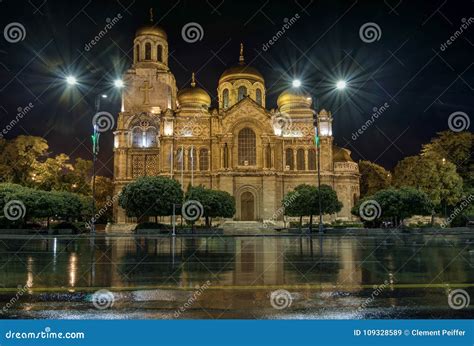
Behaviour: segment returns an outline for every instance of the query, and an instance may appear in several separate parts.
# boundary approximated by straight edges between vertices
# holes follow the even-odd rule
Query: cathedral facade
[[[197,86],[194,75],[190,86],[179,90],[174,76],[168,66],[168,45],[166,32],[161,27],[145,26],[138,30],[134,39],[133,64],[123,77],[125,86],[122,96],[122,107],[114,134],[114,178],[115,194],[119,193],[123,186],[142,176],[168,176],[180,182],[184,191],[189,184],[227,191],[236,198],[236,211],[234,220],[251,221],[277,221],[283,218],[278,212],[284,195],[302,183],[317,185],[317,151],[315,147],[314,138],[312,99],[298,90],[288,89],[279,95],[276,109],[267,109],[265,81],[262,75],[254,68],[245,63],[242,45],[238,63],[224,71],[220,77],[217,88],[217,107],[211,109],[211,98],[205,90]],[[331,113],[321,109],[319,113],[321,183],[332,186],[343,204],[342,210],[335,215],[325,215],[325,221],[337,219],[348,220],[352,219],[350,211],[359,195],[359,166],[350,158],[350,151],[333,145]],[[114,208],[115,222],[120,224],[133,222],[117,204]]]

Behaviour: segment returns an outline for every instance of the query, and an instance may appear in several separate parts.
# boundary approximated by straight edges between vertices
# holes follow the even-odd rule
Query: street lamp
[[[321,165],[320,158],[321,154],[320,143],[320,131],[321,125],[324,125],[319,117],[318,110],[313,110],[313,124],[315,132],[315,142],[317,153],[317,177],[318,193],[319,215],[319,224],[318,231],[321,236],[323,233],[322,208],[321,199]],[[336,84],[336,89],[341,90],[345,89],[347,85],[346,81],[342,80],[338,80]],[[301,80],[297,79],[292,80],[292,85],[294,88],[298,88],[302,86]],[[329,133],[330,123],[328,125],[328,132],[322,135],[332,135]],[[317,98],[313,98],[314,100],[318,100]]]
[[[292,85],[294,88],[298,88],[300,87],[302,83],[301,84],[301,80],[297,79],[296,79],[292,81]]]
[[[77,83],[77,79],[73,76],[72,75],[68,75],[66,78],[66,83],[71,86],[76,85]]]
[[[336,87],[338,90],[342,90],[346,88],[347,86],[347,85],[346,81],[342,80],[340,80],[336,83]]]
[[[97,155],[99,151],[99,141],[100,133],[98,124],[94,122],[93,127],[93,134],[91,135],[92,143],[93,162],[92,169],[92,208],[91,229],[91,233],[95,236],[95,212],[96,206],[95,199],[96,167]],[[100,99],[107,99],[108,95],[104,93],[97,93],[95,99],[95,114],[99,113],[100,107]],[[74,76],[68,75],[65,80],[68,85],[72,86],[77,84],[77,80]],[[120,89],[124,87],[124,83],[121,79],[117,79],[113,82],[114,88]],[[93,119],[95,121],[95,115]]]
[[[123,80],[119,79],[116,79],[114,82],[114,86],[119,89],[124,87],[124,84]]]

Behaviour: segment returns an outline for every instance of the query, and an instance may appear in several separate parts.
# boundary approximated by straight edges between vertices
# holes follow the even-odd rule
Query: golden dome
[[[201,88],[196,86],[194,73],[193,72],[192,77],[191,87],[185,88],[179,91],[177,96],[180,106],[185,105],[195,105],[209,107],[211,103],[211,99],[209,95],[205,90]]]
[[[241,79],[248,79],[254,81],[259,81],[264,83],[264,79],[261,73],[256,69],[251,66],[245,65],[243,53],[243,44],[241,43],[240,51],[239,64],[231,67],[225,70],[220,77],[219,82],[220,83],[230,80]]]
[[[140,27],[136,32],[136,36],[146,35],[150,35],[157,36],[164,38],[165,40],[167,39],[167,35],[165,31],[161,27],[157,26],[148,25],[146,26]]]
[[[278,107],[281,107],[289,105],[296,107],[310,107],[312,103],[311,97],[307,94],[294,88],[291,88],[284,91],[278,96],[277,103]]]

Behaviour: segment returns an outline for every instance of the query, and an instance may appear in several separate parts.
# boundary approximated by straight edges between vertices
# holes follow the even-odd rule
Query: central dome
[[[208,93],[203,89],[199,87],[196,87],[195,76],[193,72],[192,77],[191,87],[185,88],[178,92],[178,101],[181,106],[187,106],[210,107],[211,99]]]
[[[240,79],[245,79],[250,80],[253,82],[258,81],[264,83],[264,79],[262,75],[258,70],[253,67],[246,65],[244,61],[243,50],[243,46],[241,43],[239,62],[239,64],[231,67],[225,70],[220,77],[219,82],[220,83],[233,80]]]

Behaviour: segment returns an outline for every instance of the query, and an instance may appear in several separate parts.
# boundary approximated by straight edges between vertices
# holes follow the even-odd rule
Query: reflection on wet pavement
[[[25,286],[25,292],[1,314],[3,318],[258,318],[466,318],[472,316],[472,306],[457,310],[449,307],[447,298],[451,289],[462,288],[471,296],[473,292],[474,260],[470,254],[473,244],[469,233],[445,236],[429,234],[395,236],[387,234],[375,237],[334,236],[312,237],[283,236],[277,237],[190,237],[186,238],[146,237],[49,238],[0,239],[0,303],[3,307]],[[113,301],[102,309],[94,304],[95,292],[102,289],[110,291]],[[282,307],[271,303],[276,290],[282,290]]]

